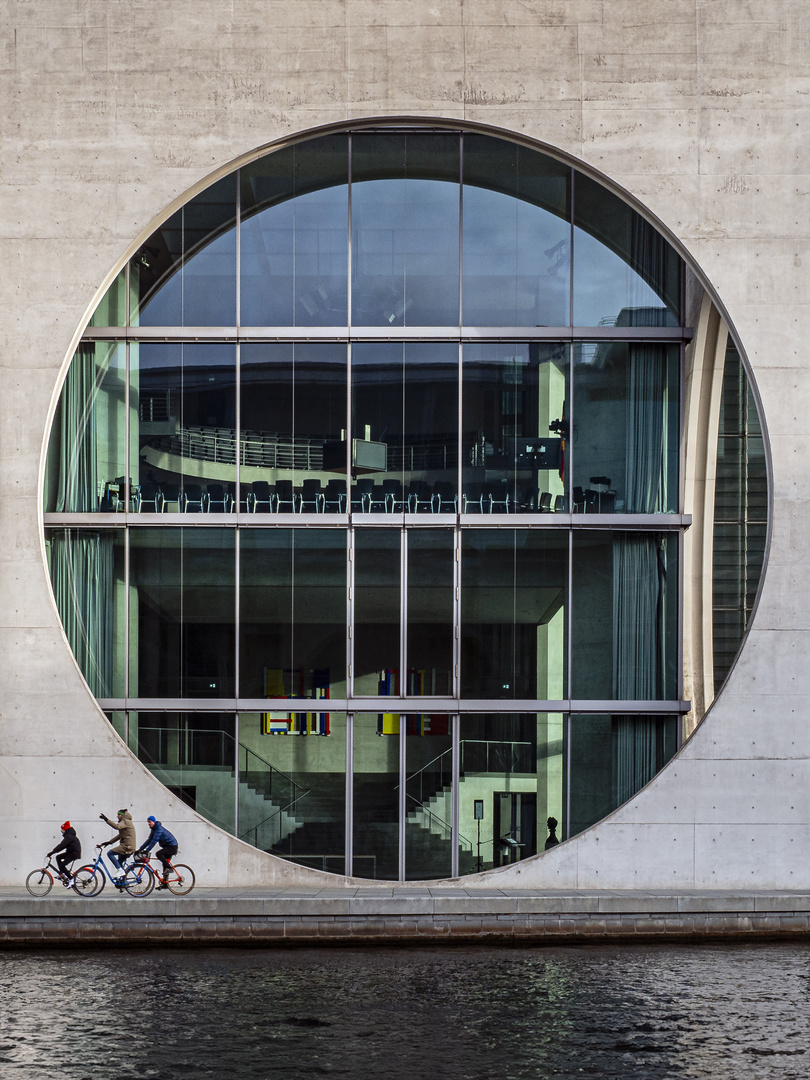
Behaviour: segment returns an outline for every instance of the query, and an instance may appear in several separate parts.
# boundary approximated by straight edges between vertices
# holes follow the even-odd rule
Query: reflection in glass
[[[92,316],[89,325],[93,327],[111,326],[120,327],[126,325],[127,312],[126,295],[127,274],[125,267],[120,272],[103,297]]]
[[[626,203],[596,181],[577,172],[575,183],[574,216],[574,326],[678,326],[680,314],[680,258],[659,232]]]
[[[546,156],[507,141],[481,135],[464,134],[463,239],[463,320],[466,325],[497,326],[566,326],[570,324],[570,258],[571,232],[569,202],[570,168]]]
[[[231,713],[130,712],[129,717],[130,747],[153,775],[184,803],[224,830],[234,834],[236,825],[235,814],[236,753],[235,716]],[[147,823],[136,822],[138,837],[146,838]]]
[[[563,345],[486,343],[464,345],[463,357],[462,512],[475,514],[549,512],[565,510],[567,348]]]
[[[573,489],[571,502],[575,512],[598,513],[676,513],[678,505],[679,412],[679,347],[646,343],[577,344],[574,348],[574,422],[572,436]]]
[[[239,718],[239,809],[238,836],[253,846],[311,868],[341,874],[345,871],[346,720],[344,713],[275,713],[242,713]],[[316,730],[321,737],[312,737]],[[299,737],[308,732],[310,737]]]
[[[232,344],[142,344],[130,346],[130,432],[133,481],[139,487],[134,509],[143,512],[223,513],[234,510],[236,471],[236,351]]]
[[[397,881],[399,874],[399,714],[356,714],[353,723],[353,857],[352,874],[357,877]]]
[[[106,512],[127,510],[128,498],[125,472],[126,404],[125,345],[106,342],[85,342],[80,345],[72,359],[55,413],[48,449],[44,496],[46,512]],[[130,509],[134,507],[136,478],[129,493]]]
[[[447,716],[414,715],[400,717],[400,722],[406,725],[405,760],[406,778],[405,833],[406,880],[423,880],[450,877],[452,870],[452,719]],[[459,843],[459,874],[472,872],[472,847],[468,840]]]
[[[241,456],[240,481],[240,508],[251,512],[344,513],[347,508],[346,479],[346,412],[347,346],[340,344],[243,344],[240,357]]]
[[[353,420],[351,510],[356,513],[414,513],[455,512],[457,507],[458,347],[455,343],[385,343],[356,343],[352,349],[352,378]]]
[[[456,134],[354,134],[352,141],[352,249],[352,323],[357,326],[450,326],[459,324],[459,140]]]
[[[400,639],[400,602],[401,530],[365,529],[355,533],[354,572],[353,682],[355,695],[399,695],[402,691],[400,685],[401,656]]]
[[[754,396],[736,346],[729,340],[725,361],[718,433],[713,542],[713,616],[714,680],[716,692],[727,675],[738,651],[755,602],[763,565],[767,531],[767,471],[764,441]]]
[[[467,698],[559,700],[566,696],[566,599],[568,572],[568,535],[555,532],[505,530],[476,530],[462,533],[461,587],[461,694]]]
[[[676,753],[678,719],[674,716],[621,716],[580,714],[571,716],[569,722],[570,775],[568,837],[576,835],[605,817],[635,795]]]
[[[235,586],[234,532],[214,529],[150,528],[132,530],[130,540],[130,562],[129,693],[131,697],[223,697],[234,696]]]
[[[453,622],[454,538],[451,530],[422,531],[412,529],[407,531],[407,693],[415,695],[451,695],[453,691]]]
[[[348,138],[345,134],[324,137],[276,151],[241,169],[241,325],[246,326],[345,326],[347,322],[348,155]]]
[[[579,699],[648,700],[676,699],[677,695],[677,536],[673,534],[575,532],[573,538],[572,593],[572,642],[573,676],[572,696]]]
[[[46,554],[54,595],[62,624],[73,654],[92,693],[98,698],[125,697],[125,656],[126,600],[124,558],[124,533],[118,530],[47,529],[46,534]]]
[[[339,531],[250,530],[241,531],[240,579],[240,697],[325,698],[346,696],[346,534]]]
[[[215,183],[176,212],[153,234],[130,261],[131,322],[132,326],[233,326],[236,322],[236,173]]]

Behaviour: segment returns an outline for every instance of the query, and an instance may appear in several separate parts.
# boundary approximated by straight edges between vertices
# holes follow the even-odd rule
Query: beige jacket
[[[119,847],[115,850],[120,853],[127,854],[133,853],[136,849],[136,834],[134,822],[130,813],[127,810],[118,821],[113,821],[105,815],[103,815],[105,821],[113,828],[119,830]]]

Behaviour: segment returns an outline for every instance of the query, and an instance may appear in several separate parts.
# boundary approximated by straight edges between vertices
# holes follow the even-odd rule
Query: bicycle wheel
[[[149,895],[155,887],[155,878],[151,868],[143,864],[139,864],[127,870],[124,882],[124,888],[130,896],[141,897]]]
[[[183,864],[173,864],[173,873],[170,873],[167,885],[169,891],[175,895],[187,895],[193,888],[196,880],[194,872],[191,868]]]
[[[99,894],[104,886],[104,875],[92,865],[87,865],[79,868],[75,873],[73,878],[72,887],[77,894],[86,898],[90,898]]]
[[[51,891],[54,881],[50,872],[45,868],[41,868],[33,871],[28,875],[25,882],[27,891],[33,896],[38,897],[44,897]]]

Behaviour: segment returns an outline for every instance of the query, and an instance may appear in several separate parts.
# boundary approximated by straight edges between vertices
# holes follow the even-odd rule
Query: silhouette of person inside
[[[548,850],[553,847],[559,844],[559,840],[556,834],[558,823],[557,819],[553,817],[549,817],[547,820],[547,826],[549,831],[549,835],[544,846],[544,850]]]

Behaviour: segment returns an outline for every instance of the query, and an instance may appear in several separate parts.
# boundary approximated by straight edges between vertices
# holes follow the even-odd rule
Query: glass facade
[[[630,206],[567,164],[514,142],[472,132],[379,128],[332,134],[281,147],[214,184],[166,221],[132,259],[91,321],[68,372],[50,436],[44,495],[49,567],[63,623],[83,673],[122,737],[156,777],[210,820],[259,848],[312,867],[385,880],[442,878],[507,864],[574,835],[631,797],[676,752],[681,704],[679,620],[682,513],[679,470],[683,347],[681,262],[666,241]]]
[[[767,476],[764,438],[752,390],[736,346],[729,340],[725,358],[718,438],[717,470],[715,492],[713,550],[713,624],[715,689],[719,688],[729,671],[738,651],[754,605],[764,562],[767,531]]]

